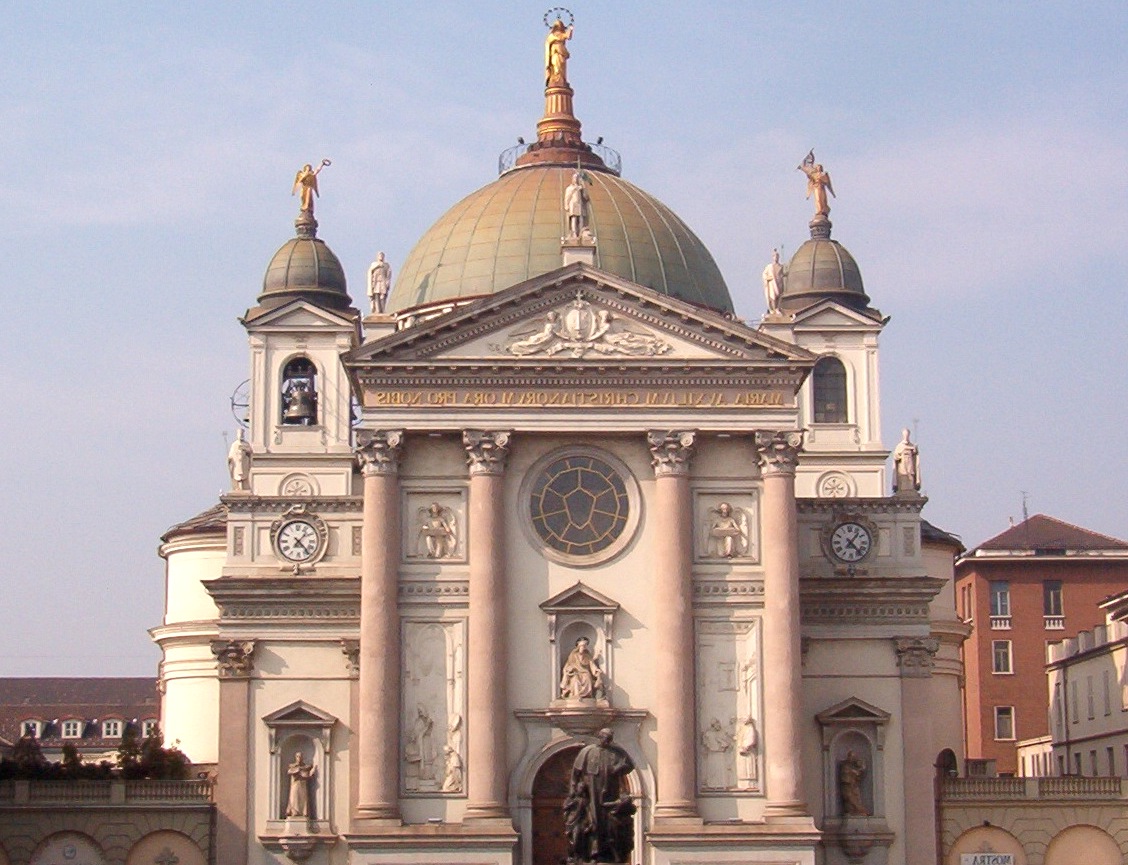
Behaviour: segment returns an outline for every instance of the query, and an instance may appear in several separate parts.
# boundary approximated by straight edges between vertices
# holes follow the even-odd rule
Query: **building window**
[[[1110,745],[1106,750],[1108,766],[1108,776],[1112,777],[1116,776],[1115,757],[1115,749]]]
[[[1107,717],[1112,714],[1110,671],[1104,669],[1102,682],[1103,688],[1104,713]]]
[[[62,737],[68,739],[81,738],[83,722],[76,720],[65,720],[62,725]]]
[[[1000,706],[994,708],[995,716],[995,733],[994,738],[997,740],[1015,740],[1014,711],[1013,707],[1007,706]]]
[[[1012,664],[1012,644],[1010,640],[996,640],[992,642],[992,672],[998,674],[1008,674],[1013,673]]]
[[[153,737],[158,731],[158,721],[154,719],[147,719],[142,724],[142,738],[147,739]]]
[[[989,587],[990,595],[990,611],[992,629],[1011,629],[1009,581],[990,581]]]
[[[36,738],[40,738],[40,722],[32,720],[22,722],[21,727],[21,736]]]
[[[1045,580],[1043,584],[1043,605],[1044,625],[1045,629],[1060,630],[1065,628],[1064,620],[1062,590],[1062,582],[1058,580]]]
[[[1074,774],[1078,776],[1083,776],[1082,761],[1082,756],[1080,752],[1076,752],[1073,754],[1074,760]]]
[[[122,734],[122,721],[118,720],[105,720],[102,725],[102,734],[103,738],[121,738]]]
[[[1090,756],[1090,760],[1091,776],[1095,777],[1099,775],[1097,756],[1097,750],[1090,750],[1089,754]]]
[[[847,399],[847,384],[845,367],[841,361],[833,357],[822,357],[816,362],[812,375],[813,381],[814,423],[848,423],[848,418],[846,405]]]
[[[1079,719],[1078,705],[1079,705],[1078,699],[1079,685],[1076,679],[1070,683],[1070,689],[1069,712],[1072,723],[1077,723]]]
[[[1124,773],[1125,777],[1128,777],[1128,744],[1123,746],[1124,754]]]
[[[1088,719],[1093,720],[1095,717],[1095,705],[1093,683],[1093,676],[1086,676],[1086,688]]]

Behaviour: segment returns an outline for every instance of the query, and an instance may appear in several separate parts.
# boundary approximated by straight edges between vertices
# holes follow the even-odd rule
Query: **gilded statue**
[[[813,148],[797,168],[806,174],[808,179],[807,190],[807,198],[814,196],[816,216],[828,217],[830,209],[827,196],[828,190],[831,196],[836,197],[832,185],[830,177],[821,164],[815,162]]]
[[[315,170],[311,164],[305,164],[296,174],[292,190],[292,195],[300,193],[300,211],[307,211],[312,215],[314,208],[314,197],[319,196],[318,181],[318,175],[323,168],[331,164],[330,160],[324,158]]]
[[[572,38],[574,27],[565,25],[558,17],[551,26],[545,42],[545,51],[546,87],[552,84],[567,85],[566,67],[569,56],[566,41]]]

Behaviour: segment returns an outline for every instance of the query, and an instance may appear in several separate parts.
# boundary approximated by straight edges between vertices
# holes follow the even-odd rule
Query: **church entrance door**
[[[535,777],[532,793],[532,833],[531,844],[533,865],[562,865],[567,859],[567,843],[564,827],[563,804],[567,796],[572,766],[580,749],[578,745],[558,752],[545,761]]]

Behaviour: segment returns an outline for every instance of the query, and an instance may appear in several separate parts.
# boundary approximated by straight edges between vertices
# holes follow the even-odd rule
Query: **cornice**
[[[231,513],[281,513],[296,504],[305,504],[311,511],[319,513],[361,513],[363,509],[363,496],[353,496],[322,497],[318,496],[300,497],[272,497],[242,494],[244,495],[225,495],[221,499],[228,507]]]
[[[878,498],[796,498],[798,514],[834,515],[846,511],[857,513],[879,514],[884,513],[904,513],[919,514],[928,500],[926,497],[891,496]]]
[[[383,389],[410,388],[425,385],[429,387],[473,387],[477,389],[502,388],[512,390],[550,386],[564,388],[634,389],[667,386],[684,389],[688,387],[785,387],[797,389],[807,370],[791,369],[767,371],[747,371],[728,363],[674,362],[666,361],[628,367],[620,363],[592,362],[581,364],[516,362],[469,360],[461,363],[430,364],[416,361],[367,367],[357,371],[357,379],[363,385]]]
[[[204,586],[219,607],[221,620],[245,619],[354,620],[360,616],[360,578],[311,578],[278,576],[263,578],[235,578],[229,577],[203,582]]]
[[[764,595],[763,580],[730,580],[702,579],[694,580],[693,591],[697,603],[712,604],[751,603],[762,606]]]
[[[849,621],[854,622],[928,624],[930,619],[930,603],[947,582],[942,579],[924,576],[883,578],[882,577],[810,577],[799,580],[803,623]]]

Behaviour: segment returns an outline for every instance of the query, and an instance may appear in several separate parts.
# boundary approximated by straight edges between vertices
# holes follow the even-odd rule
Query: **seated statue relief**
[[[560,696],[564,699],[603,699],[605,695],[605,686],[604,675],[590,649],[590,643],[587,637],[579,637],[563,666],[560,684]]]

